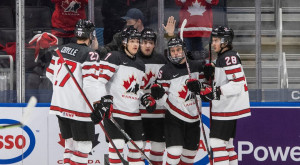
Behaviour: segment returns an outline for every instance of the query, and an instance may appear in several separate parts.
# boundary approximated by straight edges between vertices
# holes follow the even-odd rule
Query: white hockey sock
[[[127,159],[130,165],[143,165],[145,164],[143,160],[141,158],[141,153],[130,143],[132,142],[127,142],[129,153],[128,151]],[[143,146],[143,141],[134,141],[139,148],[142,148]]]
[[[181,146],[170,146],[172,147],[168,147],[167,150],[167,160],[166,165],[174,165],[179,163],[180,159],[183,149],[183,147]]]
[[[229,155],[229,165],[238,165],[238,158],[237,154],[234,149],[233,140],[233,138],[230,138],[227,144],[226,149],[228,151]]]
[[[110,165],[122,165],[122,162],[118,155],[116,151],[111,144],[110,142],[109,145],[109,161]],[[123,149],[125,144],[125,141],[122,139],[112,139],[113,142],[120,153],[121,154],[123,153]]]
[[[213,159],[214,165],[228,165],[229,163],[229,155],[227,151],[226,150],[226,142],[223,140],[215,138],[211,138],[210,141],[211,146],[213,154]]]
[[[92,148],[92,142],[90,141],[75,141],[74,150],[73,154],[71,158],[71,164],[77,164],[75,163],[85,165],[88,163],[88,155]]]
[[[195,156],[196,156],[197,152],[197,150],[191,150],[183,149],[183,150],[180,160],[180,165],[193,165]]]
[[[163,157],[165,148],[165,142],[155,142],[151,141],[150,144],[151,142],[151,148],[149,156],[149,158],[152,162],[153,165],[162,165],[163,161]]]
[[[73,138],[68,138],[70,139],[65,139],[65,144],[64,159],[64,165],[70,165],[70,159],[73,153],[74,149],[74,144],[73,146],[74,141]]]

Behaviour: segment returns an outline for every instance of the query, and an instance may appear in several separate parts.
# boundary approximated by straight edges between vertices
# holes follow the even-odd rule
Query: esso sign
[[[23,126],[25,127],[18,127],[20,128],[15,127],[13,128],[1,129],[0,132],[0,164],[13,164],[17,162],[19,162],[25,159],[31,154],[35,147],[35,145],[36,141],[35,136],[31,129],[27,126]],[[0,125],[4,125],[18,123],[19,121],[14,120],[10,119],[0,119]]]
[[[12,135],[8,135],[4,137],[5,136],[0,135],[0,149],[4,148],[7,149],[11,149],[15,147],[18,149],[22,149],[24,148],[26,144],[26,140],[24,136],[22,135],[18,135],[15,137]]]

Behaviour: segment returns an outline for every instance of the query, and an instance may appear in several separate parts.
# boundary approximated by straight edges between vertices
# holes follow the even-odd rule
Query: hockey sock
[[[196,156],[197,152],[197,150],[191,150],[183,149],[182,156],[181,154],[180,163],[178,164],[183,165],[193,165],[195,156]]]
[[[211,146],[213,154],[213,159],[214,165],[228,165],[229,163],[229,155],[226,149],[226,142],[223,140],[215,138],[211,138],[210,141]]]
[[[162,165],[163,161],[163,157],[165,148],[165,142],[155,142],[151,141],[150,144],[151,142],[151,148],[149,158],[152,162],[153,165]]]
[[[110,165],[122,165],[122,161],[121,160],[118,156],[118,155],[116,151],[112,146],[110,142],[109,145],[109,161]],[[112,139],[113,142],[120,153],[121,154],[123,153],[123,149],[125,144],[125,141],[122,139]]]
[[[74,150],[74,145],[73,147],[74,140],[71,138],[67,139],[65,139],[65,144],[64,159],[64,165],[70,165],[70,159],[72,155]]]
[[[182,146],[170,146],[172,147],[168,147],[167,150],[167,160],[166,165],[172,165],[177,164],[179,163],[183,148]]]
[[[234,149],[233,140],[233,138],[230,138],[227,144],[226,149],[228,151],[229,155],[229,165],[238,165],[238,158],[237,154]]]
[[[144,161],[141,158],[141,154],[131,143],[131,142],[126,143],[128,144],[128,148],[129,152],[128,151],[127,159],[130,165],[144,165]],[[142,148],[143,146],[143,141],[134,141],[139,148]]]
[[[92,148],[92,142],[90,141],[75,141],[74,146],[74,151],[72,156],[70,162],[71,165],[76,164],[87,165],[88,161],[88,155]]]

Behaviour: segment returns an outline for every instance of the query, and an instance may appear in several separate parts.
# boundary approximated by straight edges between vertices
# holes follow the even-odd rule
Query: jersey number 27
[[[70,70],[72,73],[74,72],[77,66],[77,64],[78,63],[74,62],[68,60],[65,60],[67,65],[71,67]],[[62,88],[69,79],[70,77],[71,76],[67,73],[59,84],[60,88],[61,86]],[[62,64],[62,61],[60,60],[58,60],[58,64]],[[61,68],[60,68],[57,74],[58,75],[60,71]],[[57,83],[56,81],[55,86]],[[62,68],[62,65],[61,66]]]

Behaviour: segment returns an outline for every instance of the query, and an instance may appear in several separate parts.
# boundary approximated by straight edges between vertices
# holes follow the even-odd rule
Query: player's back
[[[52,81],[53,87],[53,94],[51,103],[50,112],[64,117],[78,120],[89,121],[89,115],[90,111],[86,108],[86,104],[84,101],[82,96],[72,80],[66,69],[62,64],[62,60],[60,60],[58,54],[54,53],[49,67],[47,70],[47,77]],[[98,54],[97,54],[91,49],[87,46],[83,44],[70,43],[65,45],[60,46],[59,49],[67,64],[71,72],[72,72],[80,87],[83,88],[84,84],[84,78],[90,78],[91,81],[97,81],[97,76],[98,64],[99,60],[93,59],[91,58],[99,58]],[[91,76],[91,69],[93,74]],[[92,54],[95,53],[95,56]]]

